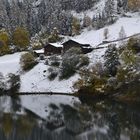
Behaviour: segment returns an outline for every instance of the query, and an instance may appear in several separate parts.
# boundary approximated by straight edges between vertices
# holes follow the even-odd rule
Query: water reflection
[[[0,97],[0,140],[140,140],[140,110],[138,105],[128,105],[107,100],[102,101],[98,101],[88,100],[89,102],[82,100],[82,103],[74,103],[74,107],[67,104],[61,103],[60,107],[52,102],[48,107],[51,111],[46,119],[43,119],[31,111],[26,108],[22,107],[19,97],[8,97]]]

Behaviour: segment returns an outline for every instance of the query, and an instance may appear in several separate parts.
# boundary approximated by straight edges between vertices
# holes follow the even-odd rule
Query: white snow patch
[[[62,80],[60,81],[57,77],[55,80],[51,81],[47,78],[48,74],[47,72],[45,73],[44,74],[44,70],[48,71],[46,70],[50,67],[46,65],[43,64],[45,63],[39,63],[38,65],[33,68],[33,69],[26,73],[22,75],[21,76],[21,85],[20,92],[53,92],[68,93],[72,93],[73,91],[73,84],[79,77],[80,76],[76,75],[72,77],[67,80]]]
[[[35,53],[39,54],[43,54],[44,53],[44,49],[39,49],[41,50],[34,50]]]
[[[23,54],[23,51],[22,53],[18,53],[7,55],[0,57],[0,72],[4,74],[2,75],[8,75],[6,74],[11,73],[15,74],[19,72],[20,68],[20,67],[19,63],[21,54]]]
[[[48,43],[51,45],[57,47],[62,47],[64,46],[59,43]]]

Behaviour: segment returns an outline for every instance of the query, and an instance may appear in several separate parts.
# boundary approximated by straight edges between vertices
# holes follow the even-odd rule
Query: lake
[[[117,102],[112,100],[104,99],[106,100],[97,100],[89,99],[84,97],[79,99],[74,97],[37,95],[35,96],[9,97],[6,96],[0,97],[0,140],[140,140],[140,108],[138,104],[131,105]],[[28,100],[28,102],[24,102]]]

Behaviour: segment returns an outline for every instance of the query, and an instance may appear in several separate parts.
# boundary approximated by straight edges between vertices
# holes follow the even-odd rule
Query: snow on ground
[[[45,63],[38,63],[40,64],[36,65],[33,69],[26,73],[22,75],[21,76],[21,85],[20,92],[56,92],[69,93],[73,92],[73,87],[72,89],[73,84],[78,78],[80,76],[76,75],[72,77],[67,80],[61,80],[60,82],[58,78],[54,79],[56,80],[51,81],[47,78],[48,74],[47,69],[50,67],[46,65],[43,64]],[[46,71],[46,73],[43,72]]]
[[[20,58],[20,57],[22,53],[17,53],[13,54],[7,55],[0,57],[0,72],[4,73],[3,74],[3,75],[7,75],[9,73],[14,73],[14,74],[18,72],[19,72],[20,68],[19,62]]]
[[[74,82],[79,78],[78,75],[76,75],[67,80],[63,80],[61,81],[57,78],[53,81],[49,81],[47,77],[47,73],[48,66],[43,63],[40,63],[33,68],[33,69],[26,73],[21,75],[21,86],[20,91],[23,92],[60,92],[64,93],[65,92],[69,93],[73,92],[73,88],[72,87]],[[135,13],[136,14],[128,14],[132,16],[132,18],[127,17],[123,17],[119,19],[116,23],[107,27],[101,28],[103,29],[95,30],[87,31],[87,30],[80,35],[72,38],[73,39],[82,43],[90,44],[94,47],[99,44],[104,40],[103,33],[105,28],[109,28],[109,36],[108,40],[111,40],[118,39],[121,26],[123,26],[127,36],[129,36],[140,32],[140,17],[139,15]],[[19,61],[21,53],[14,53],[16,54],[7,55],[0,57],[0,72],[1,72],[5,75],[9,73],[17,73],[20,69]],[[98,49],[100,50],[95,50],[92,52],[88,54],[88,55],[90,59],[91,63],[95,64],[99,61],[103,61],[103,56],[106,49]],[[45,74],[44,70],[46,70]],[[103,45],[104,46],[99,46],[101,47],[105,46]]]
[[[40,63],[37,65],[31,70],[21,75],[21,86],[20,91],[23,92],[56,92],[69,93],[73,92],[73,84],[79,77],[80,76],[76,75],[67,80],[64,80],[60,81],[57,77],[54,81],[50,81],[47,79],[48,71],[47,73],[48,66],[43,63]],[[75,41],[79,41],[82,43],[90,44],[94,47],[99,44],[104,40],[103,33],[105,28],[109,28],[109,36],[108,40],[111,40],[118,39],[121,26],[123,26],[127,36],[129,36],[140,32],[140,17],[136,14],[129,14],[133,17],[132,18],[124,17],[120,18],[116,23],[107,27],[105,27],[99,30],[92,30],[90,31],[86,30],[80,35],[73,38],[71,38],[77,40]],[[40,116],[44,118],[46,118],[49,113],[50,109],[49,107],[48,107],[50,103],[56,103],[54,104],[59,105],[62,103],[66,104],[73,105],[75,101],[80,101],[76,98],[64,96],[49,96],[43,95],[41,96],[24,96],[20,97],[21,99],[21,104],[25,107],[32,110],[32,111],[36,113]],[[20,69],[20,67],[19,62],[21,53],[14,53],[16,54],[7,55],[0,57],[0,72],[1,72],[5,75],[9,73],[17,73]],[[103,61],[103,56],[106,49],[98,49],[100,50],[95,50],[92,52],[88,54],[90,61],[94,64],[99,61]],[[2,102],[6,112],[7,111],[11,109],[6,107],[10,106],[10,102],[7,100],[4,105]],[[46,70],[46,72],[43,71]]]
[[[33,68],[33,69],[26,73],[21,75],[21,86],[20,91],[23,92],[57,92],[68,93],[72,93],[73,91],[73,87],[72,89],[73,84],[79,77],[80,76],[76,75],[67,80],[61,80],[60,82],[58,78],[57,78],[53,81],[49,81],[47,77],[48,75],[47,69],[50,68],[46,65],[43,64],[45,63],[40,63]],[[12,73],[16,74],[20,72],[20,65],[19,63],[20,57],[22,53],[14,53],[16,54],[7,55],[0,57],[0,72],[2,72],[4,76],[5,76],[10,73]],[[44,70],[46,70],[46,73],[44,73]]]
[[[30,110],[31,110],[38,115],[43,118],[47,118],[47,117],[49,114],[51,110],[52,109],[48,106],[51,104],[54,104],[58,106],[60,106],[60,104],[71,105],[69,106],[74,106],[75,103],[80,103],[79,99],[71,96],[51,95],[52,96],[42,95],[36,95],[32,96],[21,96],[20,99],[21,97],[21,102],[22,106],[29,109]]]
[[[90,66],[93,66],[91,65],[95,64],[99,62],[102,62],[103,64],[104,59],[104,55],[106,50],[108,49],[106,48],[102,48],[104,49],[93,50],[92,53],[89,53],[88,56],[90,60]]]
[[[109,32],[109,36],[107,40],[109,41],[114,40],[119,38],[119,33],[121,29],[122,25],[123,26],[126,34],[126,36],[130,36],[136,34],[136,33],[140,33],[140,14],[139,16],[136,12],[135,14],[130,14],[128,15],[133,17],[129,18],[131,17],[121,17],[116,23],[105,27],[98,30],[94,30],[94,29],[90,31],[86,30],[83,31],[82,34],[77,36],[71,39],[75,39],[74,40],[84,44],[91,44],[92,47],[96,47],[98,44],[102,43],[102,42],[104,39],[104,29],[107,28],[108,28]]]

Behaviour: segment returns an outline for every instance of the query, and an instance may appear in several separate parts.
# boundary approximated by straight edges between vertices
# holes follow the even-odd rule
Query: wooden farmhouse
[[[82,44],[73,40],[69,40],[67,41],[62,44],[63,46],[63,53],[64,53],[68,50],[73,47],[80,48],[84,54],[91,52],[93,50],[90,45],[91,44]]]
[[[73,40],[69,40],[61,44],[55,43],[49,43],[45,46],[44,47],[44,54],[47,55],[51,55],[56,54],[60,55],[60,54],[64,53],[71,48],[75,47],[76,48],[80,48],[82,50],[83,54],[85,54],[89,53],[93,50],[90,45],[91,44],[82,44]]]
[[[47,55],[51,55],[56,54],[60,55],[62,53],[63,45],[55,43],[50,43],[45,46],[44,47],[44,54]]]

